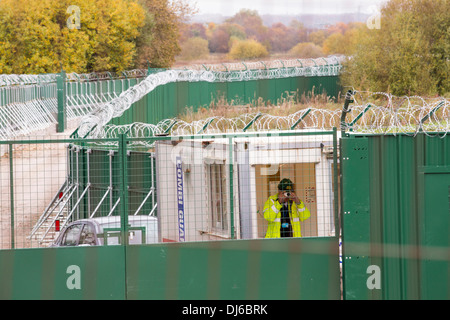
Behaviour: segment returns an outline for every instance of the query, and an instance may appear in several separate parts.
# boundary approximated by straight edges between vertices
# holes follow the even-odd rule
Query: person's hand
[[[289,199],[293,201],[298,205],[302,202],[301,201],[295,193],[296,192],[291,192],[290,195]]]
[[[288,191],[281,191],[283,192],[279,192],[278,199],[279,203],[281,204],[290,201],[294,201],[298,206],[301,202],[300,199],[298,197],[294,192]],[[286,195],[289,194],[289,196]]]
[[[282,204],[290,200],[290,198],[286,196],[286,192],[282,191],[280,191],[278,195],[278,201],[281,205]]]

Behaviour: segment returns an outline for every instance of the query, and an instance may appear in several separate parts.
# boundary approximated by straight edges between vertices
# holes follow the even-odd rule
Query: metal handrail
[[[91,185],[89,182],[86,187],[78,199],[76,203],[66,218],[66,220],[61,227],[63,229],[73,214],[75,210],[78,206]],[[59,214],[57,215],[56,215],[52,222],[49,226],[41,239],[41,243],[47,235],[48,233],[55,223],[55,222],[58,218]],[[67,202],[69,200],[68,198]]]
[[[46,208],[43,213],[38,220],[38,221],[33,228],[29,236],[28,237],[29,240],[51,214],[55,209],[61,202],[63,197],[59,197],[60,193],[68,186],[68,181],[66,180],[55,195],[50,203]],[[71,187],[69,184],[69,191]],[[49,209],[53,207],[53,209]],[[54,207],[52,206],[55,205]]]

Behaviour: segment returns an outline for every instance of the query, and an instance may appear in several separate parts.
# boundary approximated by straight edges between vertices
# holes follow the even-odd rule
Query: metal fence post
[[[15,204],[14,197],[14,183],[13,162],[13,146],[11,142],[9,145],[9,162],[10,170],[9,174],[10,182],[10,203],[11,209],[10,207],[11,215],[11,224],[10,222],[11,228],[11,249],[15,249],[15,245],[14,224],[14,208]]]
[[[346,116],[349,111],[350,113],[349,107],[350,103],[352,103],[354,102],[353,98],[354,92],[353,90],[348,90],[345,96],[345,100],[343,110],[341,116],[341,120],[340,124],[341,130],[341,137],[344,137],[345,135],[345,130],[347,129]]]
[[[339,189],[338,183],[339,185],[338,170],[338,142],[337,129],[335,126],[333,129],[333,187],[334,209],[335,231],[335,236],[339,239],[340,235],[341,225],[341,221],[339,213]]]
[[[120,210],[121,222],[122,244],[127,246],[128,242],[128,178],[127,139],[126,134],[119,134],[119,148],[118,153],[120,160],[120,170],[119,174],[120,188]]]
[[[58,122],[57,127],[57,132],[63,132],[66,128],[66,106],[67,102],[66,93],[66,74],[64,70],[60,70],[62,71],[57,75],[57,103],[58,107],[57,122]]]
[[[229,138],[229,160],[228,158],[229,164],[229,177],[230,181],[229,185],[230,203],[230,227],[231,233],[230,235],[231,239],[235,239],[234,215],[234,191],[233,187],[234,181],[233,177],[234,173],[233,152],[234,151],[233,144],[233,138],[231,135]]]

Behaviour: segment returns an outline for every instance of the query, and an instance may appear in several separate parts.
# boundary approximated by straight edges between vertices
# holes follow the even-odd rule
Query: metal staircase
[[[69,201],[73,193],[76,189],[76,185],[70,184],[66,179],[66,181],[55,195],[49,205],[45,210],[33,228],[28,238],[32,241],[37,241],[39,245],[48,246],[55,240],[66,223],[68,216],[68,207]]]

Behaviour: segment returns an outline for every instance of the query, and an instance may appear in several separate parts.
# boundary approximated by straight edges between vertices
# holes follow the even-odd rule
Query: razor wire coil
[[[87,136],[87,138],[116,138],[120,134],[126,134],[132,138],[147,138],[167,134],[174,137],[179,136],[188,136],[202,134],[237,133],[245,130],[263,132],[289,130],[330,130],[335,127],[340,129],[342,109],[331,110],[314,107],[309,107],[284,116],[280,116],[257,112],[251,113],[244,113],[238,116],[229,118],[221,116],[214,116],[190,122],[175,118],[163,120],[156,124],[136,123],[125,125],[118,125],[108,124]],[[368,134],[401,134],[414,136],[421,132],[430,135],[438,135],[443,138],[450,129],[450,101],[443,98],[427,100],[421,97],[395,97],[386,93],[371,93],[370,96],[383,96],[386,100],[377,102],[381,105],[370,102],[361,103],[357,98],[354,104],[348,112],[344,129],[349,132]],[[145,144],[144,140],[134,144]],[[147,147],[153,145],[149,143]]]
[[[210,82],[251,81],[250,80],[272,79],[303,76],[321,76],[338,75],[341,67],[340,60],[336,57],[331,58],[315,59],[285,61],[249,63],[250,67],[243,63],[238,64],[221,64],[225,71],[216,65],[201,68],[197,66],[187,69],[169,70],[149,75],[146,79],[124,92],[118,97],[106,103],[99,107],[93,112],[84,117],[78,129],[79,136],[83,137],[93,130],[97,131],[108,123],[114,118],[119,117],[135,102],[141,99],[158,86],[174,82],[180,82],[184,81],[191,82],[203,81]],[[279,65],[283,65],[280,69]]]
[[[403,134],[414,135],[418,133],[446,135],[450,128],[449,101],[443,98],[427,99],[417,96],[396,97],[384,92],[354,92],[354,101],[346,115],[346,123],[341,123],[342,111],[311,107],[286,116],[277,116],[266,114],[247,113],[234,118],[213,117],[188,123],[178,119],[167,119],[155,125],[139,123],[127,126],[116,126],[108,124],[114,117],[119,117],[135,102],[159,86],[178,81],[197,82],[195,81],[218,82],[244,81],[305,76],[323,76],[340,74],[342,57],[330,57],[315,59],[301,59],[227,63],[211,65],[196,65],[181,69],[160,70],[154,73],[138,69],[124,72],[119,75],[110,73],[68,74],[66,79],[87,86],[96,86],[98,81],[107,81],[117,77],[147,77],[120,94],[108,89],[104,92],[86,90],[67,94],[68,118],[83,117],[77,132],[79,137],[113,137],[123,131],[134,137],[149,137],[166,133],[173,135],[226,132],[237,132],[245,129],[258,131],[300,129],[329,129],[335,127],[357,133],[380,134]],[[6,91],[7,101],[3,101],[4,106],[0,108],[0,120],[3,124],[0,130],[0,139],[6,139],[16,132],[27,133],[57,122],[53,115],[57,112],[56,95],[56,74],[46,75],[0,75],[0,90]],[[45,98],[37,94],[40,90],[49,91]],[[27,84],[39,83],[39,91]]]
[[[104,125],[111,119],[121,115],[135,101],[158,86],[177,81],[194,81],[221,82],[244,81],[312,75],[335,75],[339,74],[343,57],[329,57],[318,59],[302,59],[230,63],[214,65],[191,66],[183,69],[136,69],[118,73],[104,72],[97,72],[81,74],[75,73],[67,73],[65,77],[67,94],[67,102],[66,111],[68,120],[83,117],[82,123],[86,134],[92,128]],[[61,74],[19,75],[0,75],[0,96],[5,98],[0,101],[0,139],[5,140],[21,135],[28,134],[36,130],[44,129],[53,124],[57,124],[56,81]],[[126,81],[132,78],[145,79],[142,84],[134,86],[119,95],[110,86],[111,81],[119,79]],[[99,88],[100,83],[106,83],[108,87],[106,91]]]

